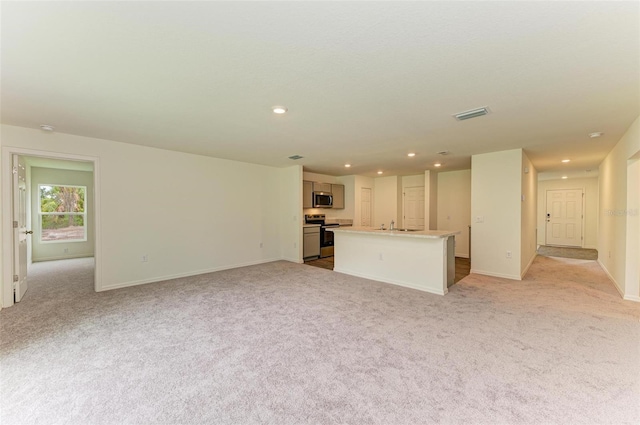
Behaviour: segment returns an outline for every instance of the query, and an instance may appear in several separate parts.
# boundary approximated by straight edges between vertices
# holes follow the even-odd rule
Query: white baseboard
[[[620,287],[618,283],[611,274],[605,266],[601,261],[602,260],[598,259],[597,262],[606,274],[614,284],[615,287],[623,299],[625,297],[624,293]]]
[[[195,271],[182,273],[171,275],[160,276],[152,278],[115,284],[104,286],[100,288],[96,288],[96,292],[100,292],[140,285],[165,281],[180,278],[188,277],[220,271],[232,269],[254,265],[267,263],[281,260],[281,258],[274,258],[272,259],[264,259],[231,265],[228,265]]]
[[[625,300],[633,301],[636,302],[640,302],[640,297],[638,296],[626,295],[622,298]]]
[[[42,257],[35,259],[35,257],[32,261],[32,263],[42,262],[47,261],[53,261],[69,259],[94,257],[94,254],[90,253],[92,254],[80,254],[70,255],[58,256],[46,257]]]
[[[299,264],[303,264],[304,262],[304,260],[301,260],[297,258],[290,258],[284,257],[279,259],[280,260],[287,261]]]
[[[396,280],[386,279],[382,279],[376,276],[372,276],[365,274],[348,270],[349,269],[340,269],[334,268],[333,272],[336,272],[367,279],[391,284],[395,285],[409,288],[438,295],[444,295],[449,292],[445,287],[444,291],[421,287],[411,283]]]
[[[513,280],[517,280],[519,281],[523,279],[518,275],[513,275],[507,274],[497,273],[486,271],[475,269],[471,269],[470,272],[472,274],[477,274],[489,276],[494,277],[504,278]]]
[[[520,280],[522,280],[535,260],[535,259],[537,256],[538,255],[534,253],[534,254],[529,262],[525,268],[521,273],[521,277]]]

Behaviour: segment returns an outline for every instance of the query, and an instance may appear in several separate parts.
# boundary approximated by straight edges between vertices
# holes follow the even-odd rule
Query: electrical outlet
[[[483,223],[484,221],[484,217],[482,216],[476,216],[475,222],[478,223]]]
[[[67,254],[69,253],[69,249],[68,248],[64,248],[64,253]]]
[[[382,261],[383,259],[383,255],[381,252],[379,255],[379,260]]]
[[[141,262],[148,262],[148,255],[146,254],[144,255],[142,255],[141,260]]]
[[[506,258],[511,259],[512,257],[512,252],[510,251],[506,251]]]
[[[259,246],[261,247],[259,248],[263,248],[263,242],[260,242]]]
[[[294,241],[293,246],[294,249],[297,248],[297,243],[295,242]]]

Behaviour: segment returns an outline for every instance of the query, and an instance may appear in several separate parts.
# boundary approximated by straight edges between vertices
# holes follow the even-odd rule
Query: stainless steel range
[[[339,227],[340,225],[336,223],[325,224],[325,214],[309,214],[305,216],[305,224],[320,224],[320,242],[321,250],[320,257],[322,258],[332,256],[334,255],[334,234],[330,229]]]

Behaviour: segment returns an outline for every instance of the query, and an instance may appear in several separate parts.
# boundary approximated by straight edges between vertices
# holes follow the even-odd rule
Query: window
[[[86,196],[86,186],[49,185],[39,185],[40,209],[40,240],[42,243],[65,242],[78,242],[87,240],[86,223],[86,210],[85,206]]]

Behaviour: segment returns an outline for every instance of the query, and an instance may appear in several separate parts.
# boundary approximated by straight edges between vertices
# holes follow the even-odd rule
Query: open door
[[[26,179],[26,168],[24,158],[17,155],[13,155],[13,218],[14,240],[14,273],[13,278],[15,285],[14,294],[15,302],[20,302],[28,288],[27,279],[27,236],[33,231],[27,231],[26,196],[27,196]]]

